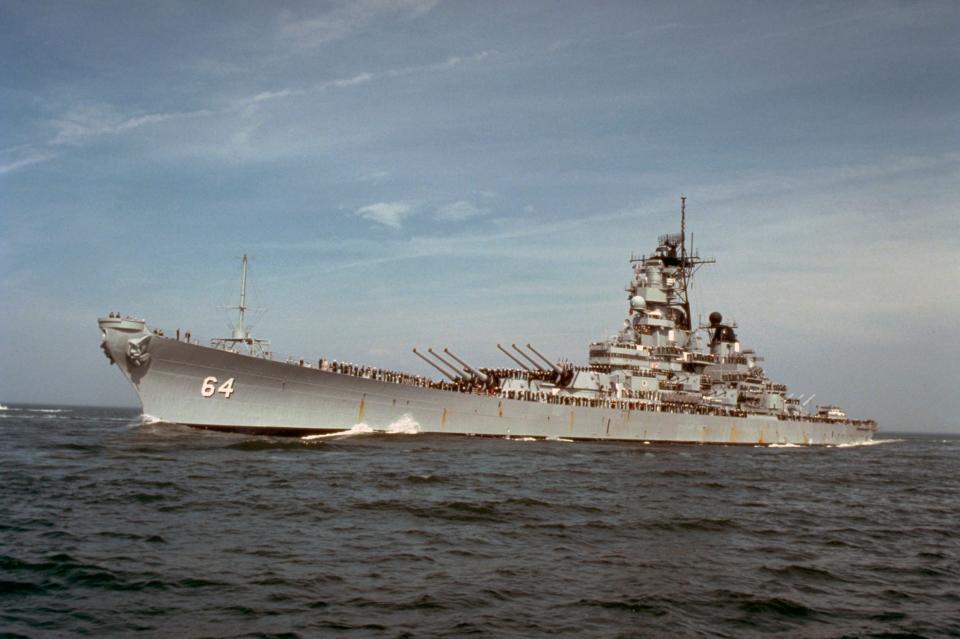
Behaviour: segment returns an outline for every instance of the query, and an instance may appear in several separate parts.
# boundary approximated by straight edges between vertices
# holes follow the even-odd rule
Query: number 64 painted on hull
[[[218,378],[211,376],[204,379],[201,388],[201,395],[208,398],[213,396],[217,393],[223,394],[224,397],[229,399],[234,392],[234,378],[230,378],[217,387]]]

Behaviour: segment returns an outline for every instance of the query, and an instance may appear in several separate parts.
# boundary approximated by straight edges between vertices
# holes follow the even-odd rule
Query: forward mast
[[[250,355],[268,359],[272,357],[269,340],[256,338],[252,336],[250,327],[246,326],[246,312],[248,308],[246,301],[246,292],[249,256],[243,253],[241,260],[242,264],[239,305],[228,308],[239,311],[237,322],[232,325],[231,336],[211,339],[211,345],[216,348],[236,352],[242,349]]]

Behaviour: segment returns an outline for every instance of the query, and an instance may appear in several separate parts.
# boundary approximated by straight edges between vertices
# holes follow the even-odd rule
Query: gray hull
[[[572,406],[459,392],[367,379],[253,357],[150,334],[142,321],[114,318],[100,319],[105,351],[135,387],[145,415],[157,421],[205,428],[296,435],[346,430],[363,423],[375,430],[386,430],[400,422],[415,422],[422,433],[572,439],[767,445],[771,444],[834,445],[869,441],[873,432],[845,422],[797,421],[768,416],[743,417]],[[229,380],[234,380],[226,392],[216,392],[217,386]]]

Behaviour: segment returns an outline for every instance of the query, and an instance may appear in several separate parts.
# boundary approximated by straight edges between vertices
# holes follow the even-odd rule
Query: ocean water
[[[347,435],[303,440],[267,438],[140,424],[134,410],[20,407],[0,411],[0,635],[11,637],[125,636],[166,637],[751,637],[960,637],[960,438],[940,435],[888,435],[881,445],[831,449],[602,444],[439,437],[414,434],[415,424],[402,424],[388,435],[358,427]]]

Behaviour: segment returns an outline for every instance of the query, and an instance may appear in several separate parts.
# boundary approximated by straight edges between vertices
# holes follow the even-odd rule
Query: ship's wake
[[[340,431],[305,436],[301,437],[301,441],[311,441],[332,438],[342,438],[375,433],[374,429],[364,423],[359,423],[348,429]]]
[[[826,448],[851,448],[896,443],[904,441],[903,439],[871,439],[871,440],[834,444],[828,444],[821,447]],[[780,444],[755,445],[754,448],[816,448],[821,446],[811,446],[803,444],[789,443],[784,443]]]
[[[21,408],[15,407],[13,408],[0,404],[0,411],[22,412],[31,413],[54,414],[66,413],[73,412],[69,409],[53,408]]]
[[[346,430],[330,433],[302,436],[301,441],[311,441],[331,438],[336,439],[364,435],[384,434],[389,435],[410,435],[422,433],[421,425],[409,414],[405,414],[384,428],[375,428],[365,423],[361,422]]]
[[[873,439],[859,442],[842,443],[832,446],[828,445],[827,447],[845,448],[866,446],[870,446],[903,442],[903,439]]]

